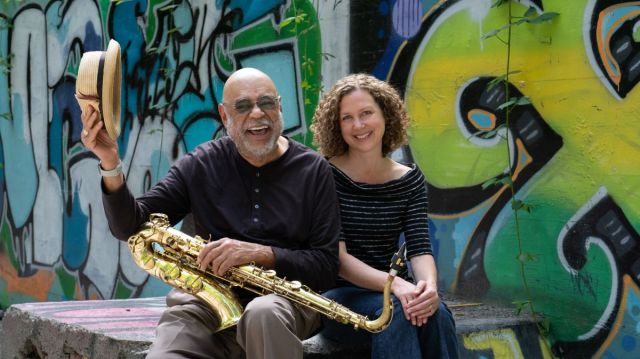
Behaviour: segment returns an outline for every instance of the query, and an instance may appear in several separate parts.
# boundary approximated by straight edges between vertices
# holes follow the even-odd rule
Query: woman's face
[[[385,120],[381,109],[367,90],[357,89],[356,90],[344,96],[341,100],[339,118],[341,133],[344,140],[347,143],[349,152],[359,152],[363,153],[374,152],[380,154],[382,153],[382,141],[385,129]]]

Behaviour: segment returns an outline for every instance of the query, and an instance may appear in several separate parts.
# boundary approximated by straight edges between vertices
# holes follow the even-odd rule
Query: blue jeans
[[[341,343],[350,344],[371,342],[372,359],[385,358],[458,358],[458,344],[453,316],[447,306],[441,301],[439,309],[433,316],[428,318],[427,324],[420,327],[412,325],[405,317],[399,300],[392,295],[394,306],[394,316],[388,328],[378,333],[370,333],[361,329],[355,331],[351,325],[345,325],[323,317],[323,327],[321,334],[331,340]],[[357,287],[350,286],[335,288],[322,294],[326,297],[332,299],[353,311],[368,316],[369,320],[376,319],[381,314],[383,297],[381,292],[375,292]]]

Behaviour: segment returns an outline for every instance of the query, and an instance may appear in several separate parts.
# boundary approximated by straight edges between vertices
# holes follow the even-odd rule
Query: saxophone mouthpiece
[[[393,276],[397,275],[397,274],[405,265],[405,260],[406,262],[405,256],[406,244],[404,241],[403,243],[396,253],[393,255],[390,266],[390,270],[389,274]]]

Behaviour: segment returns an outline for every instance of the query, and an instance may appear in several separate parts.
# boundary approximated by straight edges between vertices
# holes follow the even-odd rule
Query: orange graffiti
[[[18,294],[30,297],[37,301],[47,301],[48,299],[49,290],[56,279],[54,272],[46,271],[45,270],[37,271],[34,275],[27,277],[20,277],[15,269],[7,257],[7,252],[0,254],[0,278],[3,278],[7,284],[7,291],[10,293]]]

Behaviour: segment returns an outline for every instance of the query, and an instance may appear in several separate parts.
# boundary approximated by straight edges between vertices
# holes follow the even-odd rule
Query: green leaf
[[[283,19],[279,25],[281,29],[289,25],[293,22],[297,23],[298,24],[302,23],[307,16],[307,14],[305,13],[298,13],[297,15]]]
[[[505,108],[510,108],[516,106],[524,105],[529,104],[531,103],[529,98],[527,96],[523,96],[521,97],[513,97],[499,106],[498,109],[501,110]]]
[[[281,29],[285,27],[295,20],[295,17],[288,17],[290,18],[286,18],[281,21],[279,26]]]
[[[495,36],[502,31],[514,26],[517,26],[523,23],[528,21],[529,20],[523,18],[518,20],[514,22],[508,23],[499,28],[495,29],[484,34],[481,38],[482,40]]]
[[[505,82],[506,80],[506,75],[502,75],[499,77],[497,77],[493,79],[488,83],[486,87],[487,91],[489,91],[493,89],[496,86]]]
[[[2,68],[2,72],[6,74],[9,74],[12,67],[12,63],[14,56],[12,53],[4,57],[0,57],[0,68]]]
[[[490,138],[494,136],[498,133],[499,129],[498,128],[488,131],[479,131],[477,135],[478,136],[484,139]]]
[[[497,35],[500,32],[506,28],[504,27],[500,27],[502,28],[495,29],[486,33],[482,35],[481,39],[483,39],[483,40]]]
[[[532,6],[530,6],[524,14],[523,17],[529,17],[534,16],[537,12],[536,8]]]
[[[335,56],[330,53],[322,52],[320,54],[325,60],[329,60],[331,58],[335,58]]]
[[[513,184],[512,178],[509,176],[503,176],[498,182],[498,183],[509,186],[512,186]]]
[[[306,28],[298,33],[298,36],[304,36],[309,32],[317,27],[317,24],[314,24]]]
[[[156,48],[158,47],[152,47],[147,50],[147,54],[149,55],[157,53],[162,53],[166,52],[169,47],[167,46],[163,46],[165,47]]]
[[[160,70],[163,76],[163,77],[167,77],[172,74],[175,70],[174,69],[165,67],[166,68],[161,68]]]
[[[544,337],[547,337],[550,333],[550,329],[551,323],[549,319],[547,318],[545,318],[540,325],[542,330],[541,330],[540,334]]]
[[[498,108],[498,110],[501,110],[505,108],[510,107],[515,104],[515,102],[518,100],[515,98],[511,98],[511,99],[501,104]]]
[[[299,14],[295,16],[295,22],[298,24],[302,23],[307,16],[307,14],[305,13],[299,13]]]
[[[511,26],[517,26],[522,24],[529,21],[527,20],[529,19],[524,18],[520,18],[520,19],[516,21],[511,23]]]
[[[174,9],[178,7],[178,5],[174,4],[175,5],[170,5],[163,7],[158,10],[162,11],[169,11]]]
[[[172,33],[177,32],[181,30],[181,27],[175,27],[173,28],[172,28],[167,31],[167,35],[171,35]]]
[[[508,176],[504,176],[502,177],[495,177],[488,180],[482,183],[482,189],[485,189],[490,186],[499,184],[502,185],[506,185],[510,186],[512,185],[512,181],[510,177]]]
[[[490,186],[495,185],[497,181],[497,177],[496,179],[495,177],[483,182],[481,186],[483,190],[489,187]]]
[[[302,66],[307,72],[312,73],[313,71],[313,67],[315,63],[312,58],[308,57],[304,57],[303,59]]]
[[[12,116],[10,112],[6,112],[4,113],[0,113],[0,118],[2,118],[6,120],[11,120],[12,118]]]
[[[151,129],[147,131],[147,135],[148,134],[150,135],[155,133],[157,132],[161,132],[162,134],[163,130],[162,128],[157,128],[155,129]]]
[[[502,129],[506,128],[506,124],[503,123],[493,129],[488,131],[484,130],[478,131],[472,134],[469,138],[473,136],[480,137],[484,139],[490,138],[494,136],[499,133]],[[504,136],[499,136],[502,137]]]
[[[538,16],[530,19],[527,19],[526,22],[533,24],[539,24],[551,20],[559,15],[559,13],[555,12],[545,12]]]
[[[516,106],[531,104],[530,98],[527,96],[522,96],[517,99],[515,105],[518,105]]]
[[[171,106],[172,103],[170,102],[164,102],[162,103],[158,103],[154,105],[150,106],[150,109],[157,110],[162,109],[166,107]],[[154,132],[149,132],[152,133]]]
[[[516,211],[523,210],[521,211],[525,211],[529,214],[534,207],[534,206],[517,199],[512,200],[512,209]]]
[[[640,43],[640,26],[636,26],[635,28],[632,36],[634,41],[638,43]]]
[[[527,300],[523,301],[513,301],[512,304],[514,304],[516,307],[516,315],[518,315],[530,305],[531,301]]]
[[[496,77],[489,82],[487,86],[487,90],[490,90],[497,85],[506,82],[507,78],[512,75],[517,74],[523,72],[520,70],[512,70],[514,71],[509,71],[508,73],[500,75],[501,76]]]
[[[515,199],[513,201],[512,199],[511,205],[512,209],[517,211],[518,210],[522,209],[523,205],[524,207],[524,202],[520,201],[522,200]]]
[[[0,18],[0,29],[8,29],[12,28],[12,24],[6,19],[4,18]]]

